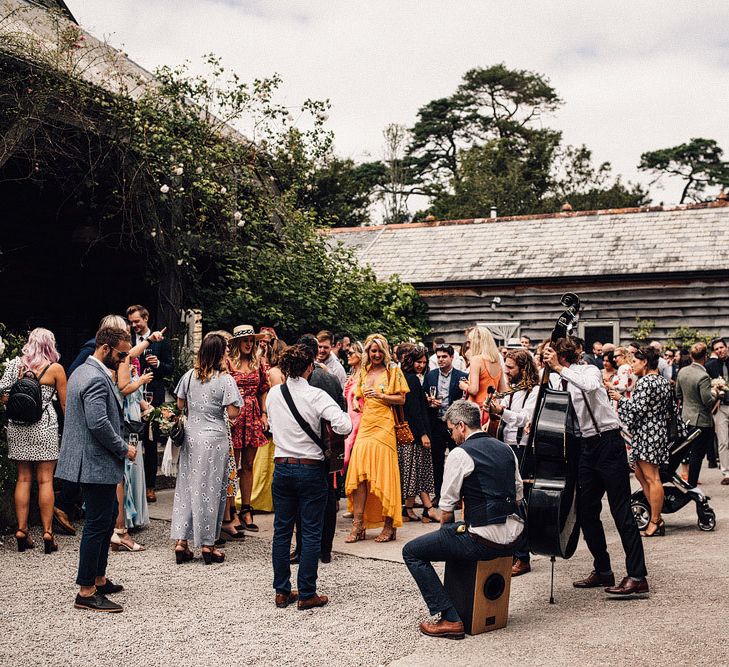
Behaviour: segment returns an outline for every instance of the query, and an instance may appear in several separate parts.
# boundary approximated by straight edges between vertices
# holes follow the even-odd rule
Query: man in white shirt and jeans
[[[447,426],[457,447],[450,453],[446,462],[439,506],[441,511],[441,526],[439,530],[408,542],[403,549],[404,562],[415,580],[432,615],[440,614],[440,621],[420,623],[420,631],[428,636],[460,639],[464,637],[464,625],[433,567],[431,562],[452,560],[479,561],[511,556],[524,541],[524,523],[517,513],[518,504],[523,497],[523,486],[514,452],[509,446],[481,431],[481,409],[473,403],[460,398],[449,407],[445,415]],[[462,499],[464,507],[464,523],[453,523],[455,505]]]
[[[275,445],[274,457],[275,467],[272,489],[275,516],[272,555],[276,606],[282,609],[298,599],[298,609],[309,609],[325,605],[329,601],[327,596],[317,594],[316,585],[324,516],[328,493],[327,480],[327,467],[322,449],[302,428],[286,402],[282,388],[287,387],[297,411],[316,436],[321,436],[321,419],[329,421],[335,433],[345,435],[351,432],[352,426],[350,418],[325,391],[309,385],[308,379],[314,368],[314,352],[305,345],[297,344],[287,349],[282,356],[279,367],[287,378],[285,385],[272,386],[266,401],[270,427]],[[291,541],[297,514],[301,517],[301,551],[298,575],[298,592],[291,589],[290,574],[290,557]]]
[[[586,579],[573,582],[575,588],[603,587],[608,594],[619,596],[645,595],[649,592],[644,554],[641,537],[631,511],[629,469],[625,445],[620,433],[619,421],[603,383],[601,371],[595,366],[579,363],[578,349],[572,338],[561,338],[552,346],[546,346],[543,352],[544,362],[558,376],[561,388],[569,393],[577,423],[573,425],[580,443],[580,454],[578,476],[579,495],[578,512],[583,535],[594,560],[594,569]],[[604,530],[600,518],[602,499],[605,494],[626,555],[627,576],[616,586],[608,552]]]

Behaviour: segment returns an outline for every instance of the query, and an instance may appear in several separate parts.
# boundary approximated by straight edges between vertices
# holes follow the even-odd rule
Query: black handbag
[[[176,422],[170,431],[169,436],[174,446],[181,447],[184,442],[185,436],[185,424],[189,410],[189,396],[191,381],[194,370],[192,370],[189,375],[185,397],[185,407],[180,415],[178,415]]]
[[[333,430],[329,421],[321,418],[321,437],[316,435],[312,428],[301,415],[295,405],[288,386],[285,383],[281,385],[281,392],[293,416],[301,428],[307,435],[312,440],[322,449],[329,473],[337,472],[343,469],[345,447],[344,446],[346,436],[336,434]]]

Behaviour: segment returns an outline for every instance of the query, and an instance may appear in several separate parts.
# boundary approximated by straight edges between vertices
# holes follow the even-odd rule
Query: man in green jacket
[[[697,485],[703,459],[714,441],[714,428],[711,411],[716,400],[711,391],[711,380],[705,368],[707,353],[707,346],[703,343],[695,343],[690,350],[692,364],[681,369],[676,377],[676,389],[677,397],[682,403],[682,417],[691,425],[700,429],[701,434],[693,441],[690,458],[688,483],[694,489]]]

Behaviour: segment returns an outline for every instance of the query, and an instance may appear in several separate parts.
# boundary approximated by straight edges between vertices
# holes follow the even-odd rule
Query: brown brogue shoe
[[[153,503],[157,501],[156,492],[152,489],[147,489],[146,494],[146,498],[148,503]]]
[[[729,477],[724,477],[721,482],[720,484],[723,485],[729,485]]]
[[[605,588],[605,592],[611,595],[623,597],[643,596],[649,594],[649,588],[647,580],[644,578],[638,581],[629,577],[625,577],[618,586],[614,586]]]
[[[531,572],[530,562],[519,559],[516,559],[512,566],[512,578],[520,576],[527,573]]]
[[[589,576],[582,580],[573,582],[573,586],[576,588],[586,588],[609,587],[615,585],[615,581],[614,574],[606,575],[600,575],[594,571],[592,571]]]
[[[281,608],[286,608],[290,604],[298,600],[298,591],[292,590],[288,595],[284,594],[275,594],[275,601],[276,607]]]
[[[297,609],[302,610],[312,609],[318,607],[322,607],[328,603],[329,599],[326,595],[320,595],[316,594],[310,598],[303,600],[299,599],[297,603]]]
[[[442,620],[435,622],[424,622],[420,623],[419,628],[422,634],[432,637],[454,639],[456,640],[465,638],[464,626],[462,622],[453,622]]]

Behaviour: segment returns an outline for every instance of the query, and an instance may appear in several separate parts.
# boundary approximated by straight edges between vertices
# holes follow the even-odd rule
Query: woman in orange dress
[[[489,330],[483,327],[475,327],[469,332],[470,352],[469,380],[461,380],[459,386],[467,395],[467,399],[482,407],[489,395],[489,388],[493,387],[495,391],[502,392],[507,390],[507,383],[502,364],[502,358],[498,348]],[[483,418],[488,422],[488,411],[483,411]]]
[[[391,406],[404,404],[409,388],[402,371],[392,364],[388,343],[382,334],[372,334],[365,340],[364,353],[353,396],[363,399],[362,416],[355,444],[351,452],[345,486],[349,508],[353,513],[353,530],[345,540],[350,543],[365,539],[365,528],[384,527],[375,541],[384,542],[395,540],[396,528],[402,525],[401,492],[394,417]],[[359,403],[355,400],[354,409],[359,410]]]

